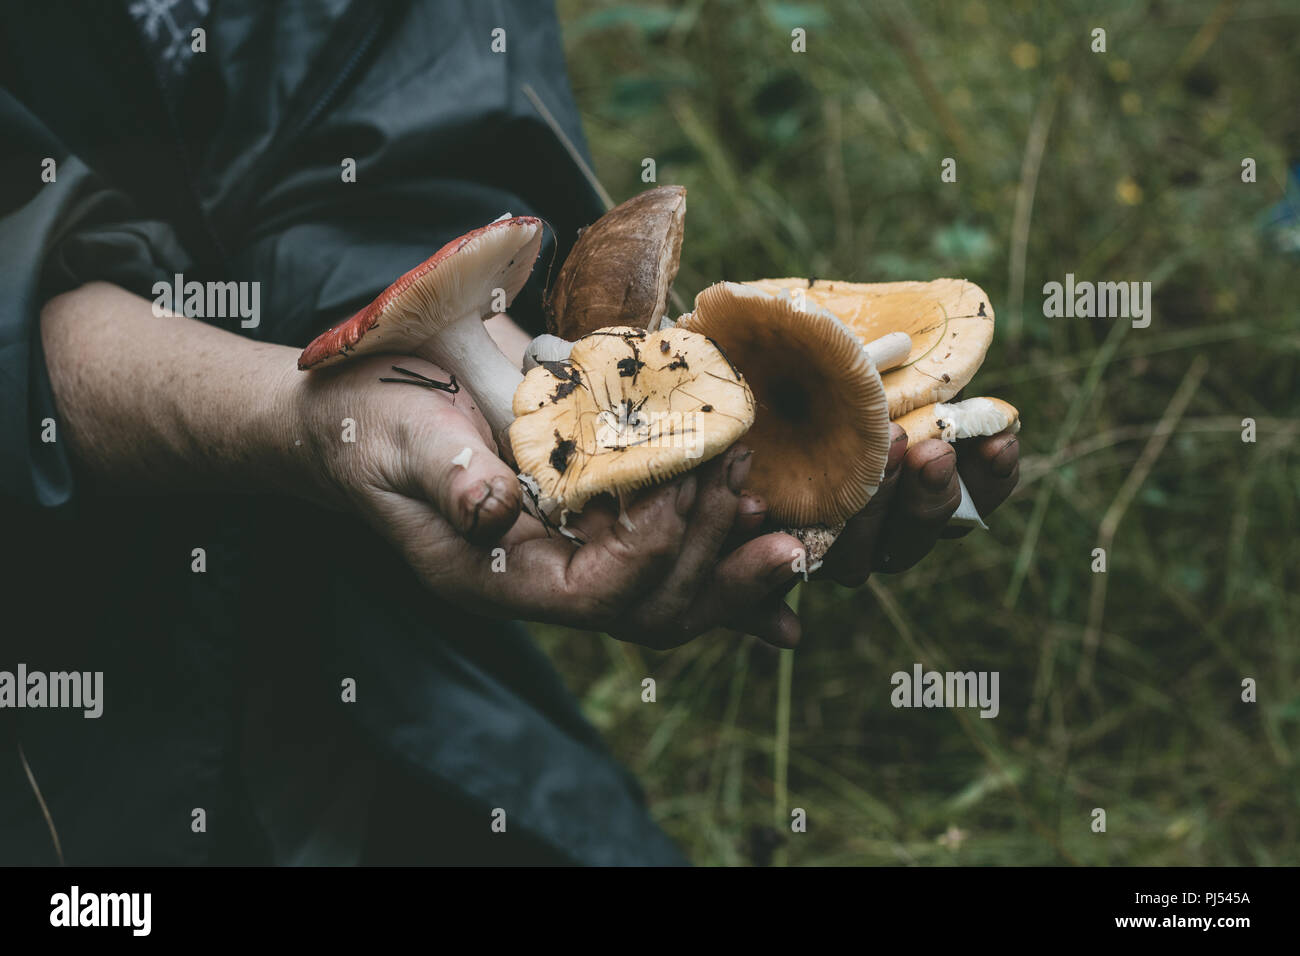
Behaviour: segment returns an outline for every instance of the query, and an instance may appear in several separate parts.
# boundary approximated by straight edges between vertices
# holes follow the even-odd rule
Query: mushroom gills
[[[963,279],[948,278],[922,282],[858,283],[838,280],[793,277],[757,280],[746,284],[771,294],[795,297],[801,302],[826,309],[852,329],[862,342],[873,348],[896,331],[911,337],[911,355],[894,367],[877,362],[889,400],[891,419],[921,406],[950,400],[969,384],[982,363],[993,338],[994,316],[988,297],[978,286]]]
[[[979,397],[951,403],[936,403],[918,408],[894,419],[907,433],[910,445],[931,438],[936,438],[950,443],[967,438],[990,436],[1003,431],[1018,432],[1020,427],[1019,413],[1015,407],[1000,399],[989,397]]]
[[[300,370],[314,370],[361,355],[385,352],[417,355],[448,371],[472,396],[490,426],[504,459],[512,461],[507,432],[513,419],[512,396],[524,376],[500,351],[482,324],[484,319],[509,305],[527,281],[541,246],[542,221],[535,218],[506,216],[447,243],[422,263],[400,276],[362,310],[316,337],[300,354],[297,365]],[[401,382],[409,379],[380,379]]]
[[[721,282],[700,291],[691,312],[679,318],[677,327],[703,334],[719,346],[752,387],[759,410],[745,440],[755,456],[747,488],[767,501],[772,522],[780,527],[835,526],[863,509],[879,487],[887,462],[890,443],[888,399],[871,352],[853,331],[827,310],[790,294],[775,295],[749,285]]]
[[[1006,431],[1017,433],[1020,427],[1019,413],[1015,407],[1000,399],[989,397],[976,397],[961,402],[932,404],[914,410],[893,420],[907,432],[909,445],[932,438],[951,443],[964,439],[989,436]],[[961,527],[977,527],[987,531],[987,526],[982,519],[965,484],[958,474],[958,481],[962,499],[950,522]]]
[[[1010,428],[1018,432],[1019,422],[1013,408],[1000,400],[988,398],[975,398],[955,403],[937,403],[935,407],[936,425],[940,432],[939,437],[948,442],[967,438],[991,435]]]

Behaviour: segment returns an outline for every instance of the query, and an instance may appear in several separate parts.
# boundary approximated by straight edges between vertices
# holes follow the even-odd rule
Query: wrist
[[[270,491],[299,498],[333,510],[347,511],[355,508],[354,480],[349,476],[347,464],[356,455],[359,424],[348,419],[358,414],[356,408],[345,408],[339,399],[350,391],[328,374],[303,372],[297,368],[298,350],[285,350],[293,353],[267,370],[265,376],[268,400],[260,422],[258,443],[267,464],[265,484]],[[354,453],[347,456],[340,455],[344,447]]]
[[[300,412],[295,388],[297,375],[295,350],[285,347],[261,347],[251,356],[259,385],[249,393],[249,406],[241,417],[249,450],[247,481],[257,490],[280,494],[299,495],[306,472],[300,465],[301,444],[295,448],[294,441],[300,439]]]

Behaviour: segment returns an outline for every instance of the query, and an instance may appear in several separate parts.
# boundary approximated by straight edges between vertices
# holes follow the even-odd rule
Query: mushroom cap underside
[[[744,284],[720,283],[700,292],[693,312],[681,318],[677,327],[699,332],[717,342],[751,385],[759,410],[745,443],[755,451],[748,486],[767,501],[771,518],[782,525],[801,526],[842,521],[861,510],[875,493],[882,478],[889,451],[889,408],[880,377],[857,337],[832,314],[811,304],[799,309],[790,298],[771,295]]]
[[[318,336],[303,350],[298,361],[299,369],[315,369],[339,362],[355,354],[395,352],[413,348],[435,336],[443,326],[475,312],[481,317],[494,314],[510,304],[528,279],[542,243],[542,221],[534,217],[514,217],[495,221],[449,242],[422,263],[401,276],[361,311]]]
[[[864,344],[896,331],[906,332],[912,338],[912,349],[904,365],[880,375],[889,399],[891,419],[918,407],[950,399],[969,383],[982,363],[992,341],[995,317],[988,297],[980,287],[964,279],[945,278],[926,282],[915,281],[866,283],[801,278],[761,279],[745,284],[772,294],[792,297],[825,308],[849,326]]]
[[[917,408],[893,420],[908,434],[909,446],[930,438],[951,442],[968,438],[990,436],[1005,431],[1018,432],[1020,425],[1019,412],[1013,405],[1001,399],[990,397],[975,397],[954,403],[937,403]]]

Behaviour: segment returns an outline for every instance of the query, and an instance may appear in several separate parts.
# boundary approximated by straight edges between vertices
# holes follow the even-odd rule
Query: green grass
[[[655,158],[658,182],[687,185],[690,203],[678,290],[688,299],[711,281],[797,274],[865,281],[964,275],[988,290],[999,321],[994,345],[972,389],[1005,397],[1023,410],[1022,485],[984,533],[942,545],[913,571],[851,591],[820,583],[802,589],[805,638],[789,672],[788,745],[781,732],[779,654],[741,635],[711,634],[667,655],[618,644],[600,635],[537,629],[617,755],[645,781],[655,815],[698,864],[743,864],[769,856],[755,848],[787,805],[807,810],[809,832],[788,837],[774,860],[806,864],[1298,864],[1300,617],[1297,613],[1300,384],[1297,266],[1261,234],[1260,219],[1283,196],[1286,165],[1300,155],[1300,112],[1295,107],[1300,11],[1282,0],[1124,3],[765,3],[701,0],[666,5],[560,0],[570,71],[600,177],[618,201],[641,189],[642,158]],[[888,675],[917,661],[929,668],[1000,671],[1002,712],[995,721],[954,710],[894,710]],[[1156,286],[1153,324],[1042,317],[1042,285],[1071,273],[1090,280],[1149,280]],[[1105,581],[1090,572],[1091,550],[1110,540]],[[1089,32],[1106,27],[1109,53],[1090,53]],[[790,29],[808,29],[808,53],[790,52]],[[1242,678],[1258,680],[1258,704],[1240,701]],[[640,680],[657,679],[658,703],[641,703]],[[942,158],[957,159],[958,182],[940,183]],[[1257,160],[1258,183],[1241,183],[1241,158]],[[1090,832],[1092,808],[1106,808],[1107,833]],[[1258,442],[1241,442],[1242,418],[1257,419]]]

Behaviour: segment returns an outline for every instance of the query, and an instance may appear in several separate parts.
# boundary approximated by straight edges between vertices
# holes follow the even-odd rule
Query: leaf
[[[936,254],[946,260],[972,268],[978,267],[989,260],[996,251],[995,243],[988,231],[961,223],[955,223],[934,233],[931,245]]]
[[[765,11],[769,19],[777,26],[787,31],[799,28],[809,29],[826,26],[830,22],[825,10],[820,5],[795,3],[773,2],[765,5]]]
[[[663,103],[669,84],[660,78],[644,75],[633,75],[616,78],[611,85],[608,93],[607,104],[610,111],[621,116],[638,116],[652,111]]]
[[[680,12],[645,4],[625,4],[591,12],[575,20],[566,26],[565,32],[572,38],[591,32],[596,32],[624,26],[631,26],[645,36],[657,36],[669,30],[677,20]]]
[[[978,804],[986,797],[1000,792],[1009,786],[1017,784],[1023,779],[1024,773],[1023,768],[1013,764],[1003,773],[987,771],[967,785],[963,790],[948,800],[945,806],[949,812],[958,812],[966,810]]]
[[[926,275],[932,268],[932,263],[924,259],[910,257],[904,254],[890,251],[880,253],[872,258],[871,267],[874,275],[884,280],[905,279],[914,279],[920,275]]]

